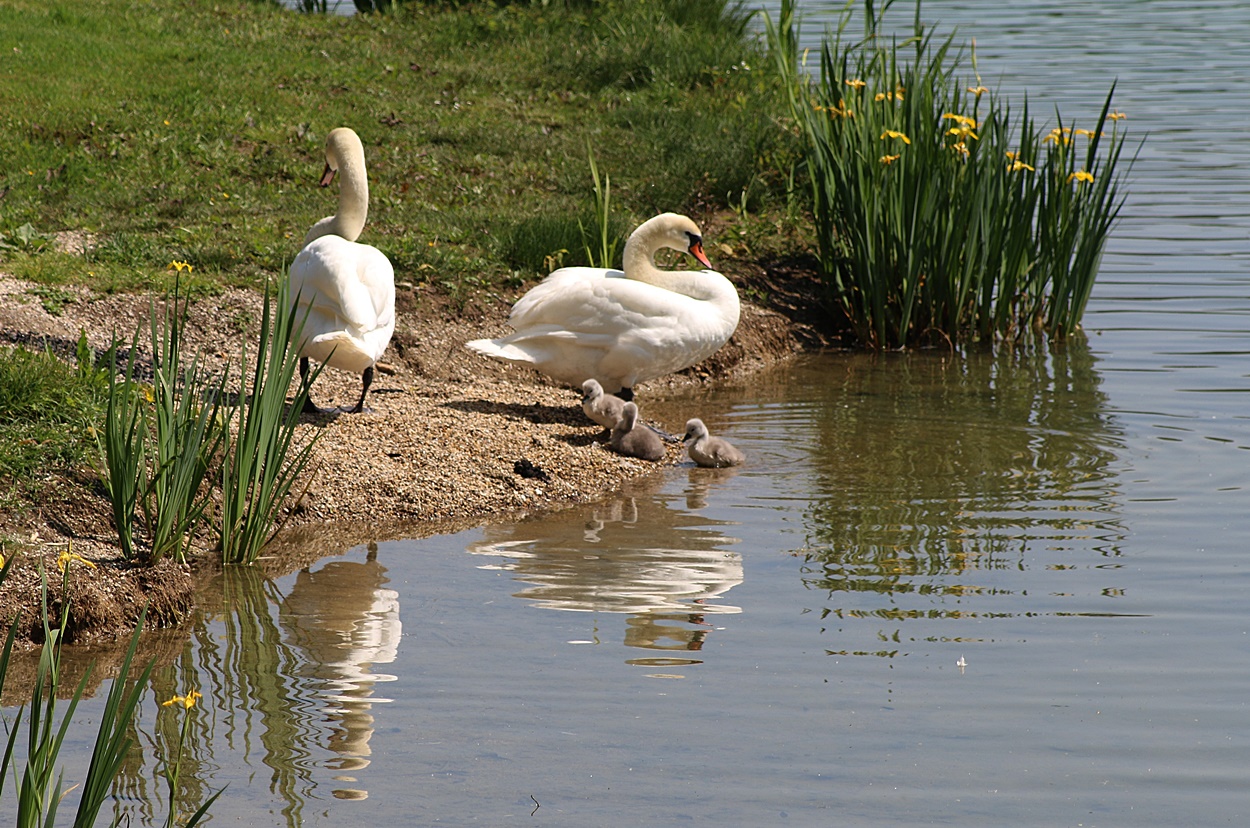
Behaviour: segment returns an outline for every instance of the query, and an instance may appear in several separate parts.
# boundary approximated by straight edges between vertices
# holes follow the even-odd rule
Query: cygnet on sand
[[[625,401],[616,396],[605,393],[601,384],[596,379],[588,379],[582,385],[583,393],[582,408],[588,418],[607,429],[612,429],[620,418]]]
[[[653,430],[638,422],[638,409],[635,403],[629,402],[623,405],[621,417],[613,427],[609,444],[618,453],[650,461],[658,461],[664,457],[665,452],[661,439]]]

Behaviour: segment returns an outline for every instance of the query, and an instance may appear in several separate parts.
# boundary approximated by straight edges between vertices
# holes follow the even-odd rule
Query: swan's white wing
[[[496,340],[479,340],[468,344],[471,349],[494,357],[528,363],[556,379],[578,386],[587,378],[597,378],[609,393],[686,367],[702,359],[720,347],[736,327],[737,315],[728,320],[712,303],[626,277],[621,271],[587,268],[564,268],[549,275],[516,303],[508,321],[516,332]]]
[[[307,312],[300,353],[349,371],[361,372],[379,358],[389,342],[394,326],[394,294],[393,269],[384,254],[372,247],[351,242],[336,236],[323,236],[308,244],[295,259],[290,270],[290,284],[292,299],[301,318]]]
[[[361,333],[389,326],[393,327],[395,296],[393,268],[384,254],[370,246],[357,244],[355,254],[355,279],[344,283],[342,290],[342,316]]]

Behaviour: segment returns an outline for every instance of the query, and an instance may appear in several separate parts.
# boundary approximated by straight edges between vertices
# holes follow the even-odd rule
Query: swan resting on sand
[[[486,356],[530,366],[560,382],[579,388],[588,379],[598,380],[604,391],[632,400],[634,385],[681,370],[708,358],[727,342],[738,326],[740,306],[737,290],[724,276],[710,269],[698,226],[687,217],[666,212],[643,223],[631,234],[623,250],[623,270],[571,266],[554,271],[515,303],[508,321],[514,332],[497,339],[478,339],[465,344],[469,349]],[[662,247],[687,252],[708,269],[695,271],[663,270],[656,267],[653,257]]]

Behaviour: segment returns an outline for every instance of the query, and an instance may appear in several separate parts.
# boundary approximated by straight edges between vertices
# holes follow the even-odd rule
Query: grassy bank
[[[161,286],[171,260],[191,262],[197,291],[224,284],[252,286],[285,268],[312,222],[333,211],[332,194],[315,188],[326,132],[343,124],[358,130],[367,148],[372,200],[367,237],[390,256],[403,285],[436,285],[456,294],[530,276],[563,249],[566,264],[582,255],[576,219],[594,219],[587,148],[610,178],[623,232],[637,219],[665,209],[692,211],[746,201],[757,206],[784,189],[773,173],[781,136],[773,120],[777,99],[760,49],[746,33],[746,21],[717,0],[553,5],[547,8],[405,4],[395,14],[342,17],[296,14],[260,3],[140,3],[100,0],[63,4],[19,1],[1,6],[0,138],[6,149],[0,183],[6,271],[46,284],[85,283],[107,291]],[[48,238],[57,231],[92,233],[85,257],[57,253]]]
[[[433,292],[458,303],[533,279],[554,263],[576,264],[586,257],[580,226],[596,227],[590,153],[602,175],[610,176],[615,230],[624,235],[636,221],[665,209],[702,215],[729,205],[755,210],[751,228],[756,249],[785,212],[786,176],[793,153],[776,121],[781,99],[761,48],[744,19],[720,0],[554,4],[550,7],[405,3],[395,14],[341,17],[292,13],[263,3],[143,2],[92,0],[72,4],[19,1],[0,6],[0,259],[0,270],[40,284],[38,300],[54,314],[80,284],[101,292],[168,291],[177,276],[193,297],[231,286],[257,288],[283,273],[313,221],[334,211],[334,191],[317,188],[328,130],[350,124],[365,142],[371,188],[370,215],[364,238],[392,258],[403,303]],[[0,490],[6,510],[47,493],[48,487],[89,468],[103,414],[98,378],[86,370],[58,373],[37,369],[55,387],[38,394],[68,397],[46,439],[32,439],[28,429],[0,429]],[[25,395],[30,356],[0,347],[0,382]]]

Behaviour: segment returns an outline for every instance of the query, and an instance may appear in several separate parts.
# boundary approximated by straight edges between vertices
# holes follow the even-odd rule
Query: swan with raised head
[[[723,438],[712,436],[705,425],[700,419],[695,418],[688,420],[683,441],[686,445],[688,454],[693,461],[701,467],[718,468],[741,465],[745,460],[745,455],[728,441]]]
[[[623,270],[572,266],[553,272],[515,303],[508,321],[515,332],[497,339],[468,341],[467,348],[490,357],[529,365],[556,380],[579,388],[587,379],[596,379],[606,391],[629,401],[634,385],[684,369],[712,355],[730,338],[738,325],[740,309],[738,292],[724,276],[710,269],[698,226],[686,217],[666,212],[643,223],[630,235],[623,252]],[[661,270],[655,266],[655,253],[664,247],[691,253],[707,270],[691,271]]]
[[[362,393],[352,413],[364,411],[364,401],[374,376],[374,365],[388,346],[395,326],[395,293],[393,268],[386,256],[374,247],[356,242],[365,224],[368,208],[368,187],[363,146],[355,131],[345,127],[332,130],[326,138],[326,165],[320,184],[328,187],[336,172],[341,176],[337,212],[315,223],[305,238],[305,245],[292,264],[289,273],[290,295],[297,324],[303,323],[299,351],[301,376],[307,382],[310,359],[362,376]],[[308,398],[305,403],[305,411],[320,411]]]
[[[665,454],[664,446],[658,434],[644,424],[640,423],[638,418],[639,412],[635,402],[626,402],[622,408],[621,416],[613,427],[609,442],[611,448],[621,454],[649,461],[657,461],[663,458]]]

